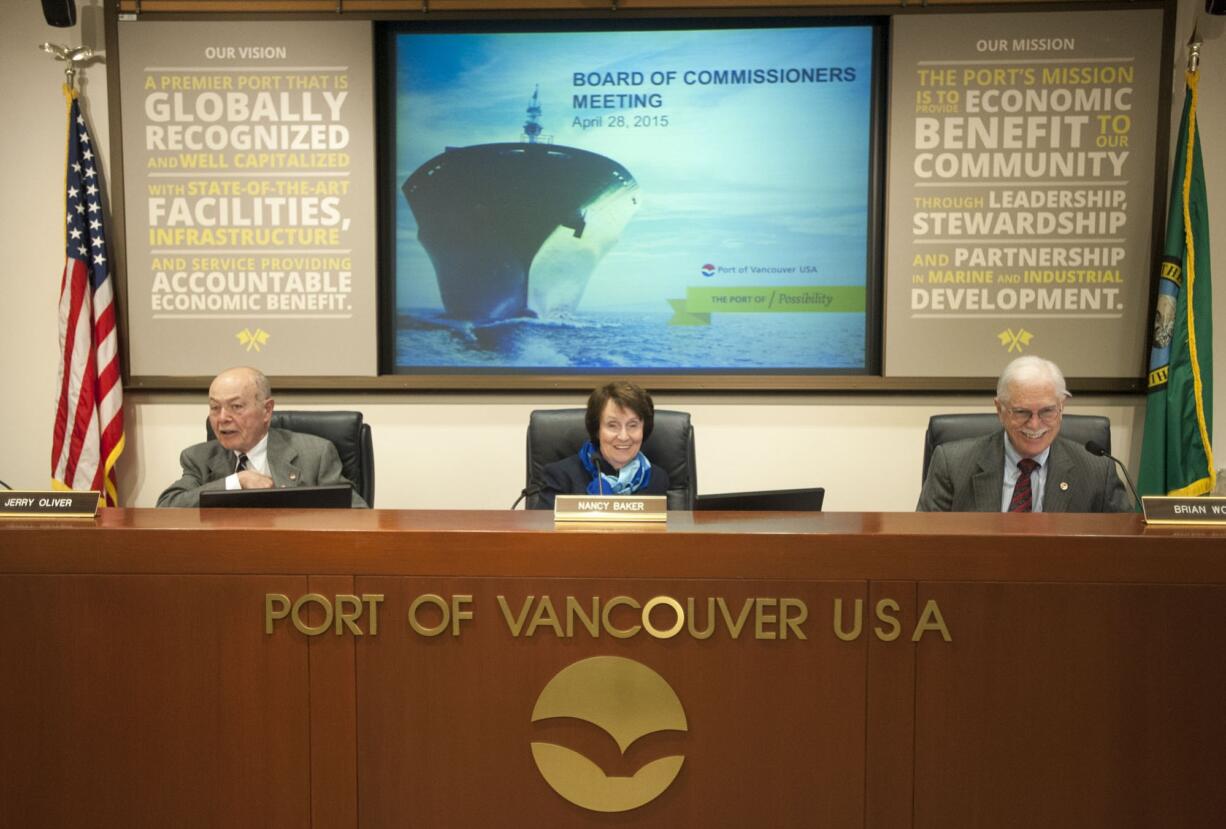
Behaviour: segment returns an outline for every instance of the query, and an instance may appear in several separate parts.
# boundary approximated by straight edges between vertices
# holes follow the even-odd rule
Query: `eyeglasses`
[[[1005,410],[1010,420],[1018,424],[1022,424],[1030,422],[1032,418],[1037,417],[1040,422],[1045,425],[1052,425],[1058,420],[1063,410],[1060,406],[1048,406],[1040,409],[1036,412],[1023,408],[1009,408]]]

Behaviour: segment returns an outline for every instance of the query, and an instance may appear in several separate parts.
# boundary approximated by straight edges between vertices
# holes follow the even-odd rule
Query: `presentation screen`
[[[382,30],[378,74],[384,82],[381,163],[384,260],[393,281],[385,328],[387,369],[404,374],[590,375],[639,373],[797,376],[872,372],[878,184],[879,28],[871,23],[792,20],[639,21],[623,23],[538,23],[399,25]]]

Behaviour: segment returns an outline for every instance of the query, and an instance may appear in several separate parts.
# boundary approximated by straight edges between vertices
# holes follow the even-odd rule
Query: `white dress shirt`
[[[268,437],[267,432],[262,439],[249,451],[245,453],[234,451],[235,466],[237,466],[238,460],[242,454],[246,454],[248,459],[247,468],[259,472],[264,475],[271,476],[267,455],[267,447]],[[225,478],[225,488],[229,490],[240,489],[239,474],[235,472]]]

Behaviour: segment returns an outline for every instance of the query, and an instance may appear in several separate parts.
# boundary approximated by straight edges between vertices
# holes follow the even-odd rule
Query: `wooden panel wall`
[[[0,524],[0,826],[602,826],[1124,827],[1213,825],[1226,810],[1225,662],[1212,623],[1226,598],[1223,534],[1210,530],[1150,530],[1134,516],[672,515],[667,529],[553,528],[546,514],[371,512],[332,515],[111,510],[89,525]],[[679,696],[689,727],[646,737],[622,755],[603,732],[576,720],[531,721],[537,695],[558,670],[593,655],[624,655],[657,671]],[[537,739],[572,747],[614,775],[628,775],[658,756],[684,754],[682,771],[661,796],[628,813],[606,815],[579,808],[552,791],[535,767],[530,744]],[[559,634],[548,621],[516,636],[499,605],[501,595],[514,617],[548,595],[561,616],[566,597],[696,600],[691,626],[674,637]],[[382,595],[377,635],[367,614],[356,622],[362,633],[304,635],[285,620],[264,634],[265,594]],[[746,599],[786,597],[805,602],[804,638],[755,638],[752,613],[736,637],[720,614],[708,639],[708,597],[738,612]],[[423,636],[410,627],[407,608],[423,594],[471,597],[458,635]],[[934,601],[953,641],[933,631],[910,637]],[[641,623],[641,613],[621,606],[609,618],[618,629]],[[425,626],[443,620],[428,604],[417,618]],[[666,628],[674,617],[664,608],[652,623]]]

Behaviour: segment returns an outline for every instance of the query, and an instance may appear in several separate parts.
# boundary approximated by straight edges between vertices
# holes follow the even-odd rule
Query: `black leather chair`
[[[667,494],[667,509],[672,510],[692,510],[697,490],[694,435],[689,413],[657,409],[654,414],[654,427],[642,450],[652,463],[663,468],[668,473],[670,486]],[[530,415],[527,438],[526,486],[531,488],[540,484],[542,467],[576,453],[589,438],[585,424],[585,408],[534,410]],[[540,504],[540,496],[529,495],[527,507],[532,508]]]
[[[271,427],[315,435],[329,440],[336,446],[342,465],[343,473],[354,485],[357,492],[370,507],[374,507],[375,481],[374,458],[371,427],[363,422],[363,413],[354,411],[326,411],[274,410],[271,421]],[[215,437],[210,423],[206,419],[206,434],[209,441]]]
[[[966,438],[976,437],[1002,429],[1001,422],[995,413],[971,414],[939,414],[931,417],[925,435],[924,451],[921,482],[926,479],[933,451],[939,444]],[[1102,416],[1064,414],[1061,420],[1060,435],[1081,444],[1094,440],[1110,454],[1111,446],[1110,419]]]

